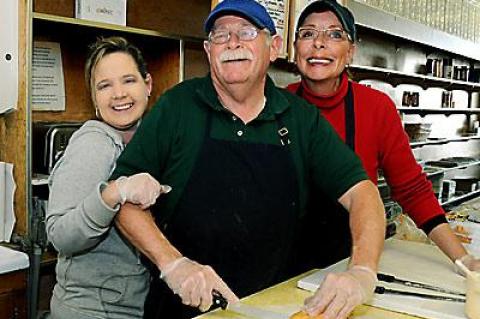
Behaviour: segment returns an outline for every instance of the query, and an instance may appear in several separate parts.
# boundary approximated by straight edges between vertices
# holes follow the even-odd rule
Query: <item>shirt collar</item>
[[[290,106],[287,99],[275,85],[272,79],[267,75],[265,86],[265,91],[266,103],[265,107],[259,115],[256,120],[271,120],[275,119],[275,115],[280,114],[287,110]],[[210,75],[210,72],[207,77],[204,78],[203,85],[196,90],[197,95],[210,107],[216,111],[226,111],[219,100]]]

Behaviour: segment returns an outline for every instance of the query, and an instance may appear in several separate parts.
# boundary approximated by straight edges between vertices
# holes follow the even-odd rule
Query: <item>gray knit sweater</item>
[[[101,182],[107,180],[114,168],[116,160],[124,148],[121,136],[115,129],[99,121],[88,121],[72,135],[64,156],[55,166],[49,179],[50,195],[46,221],[48,238],[58,252],[56,271],[57,284],[55,285],[51,302],[51,318],[83,319],[88,318],[141,318],[143,314],[143,304],[148,291],[149,277],[147,270],[140,262],[138,253],[119,233],[113,225],[116,210],[109,208],[100,197]]]

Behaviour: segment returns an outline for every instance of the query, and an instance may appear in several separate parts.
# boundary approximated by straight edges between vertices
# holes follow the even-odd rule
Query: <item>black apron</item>
[[[290,271],[291,275],[302,273],[313,268],[323,268],[350,256],[352,243],[351,234],[349,223],[349,212],[339,203],[331,199],[321,190],[311,184],[306,209],[306,213],[300,222],[300,230],[294,245],[294,258],[295,262]],[[354,152],[355,148],[355,118],[354,111],[353,92],[351,82],[348,82],[348,90],[345,99],[345,121],[346,137],[345,142]],[[298,96],[302,97],[303,91],[303,87],[301,83],[296,92]]]
[[[298,185],[293,162],[288,146],[289,142],[287,132],[281,121],[277,118],[279,140],[286,146],[218,140],[210,137],[212,118],[212,111],[208,110],[204,141],[186,187],[173,215],[163,231],[170,241],[182,254],[199,263],[212,266],[237,296],[243,297],[285,279],[287,261],[289,257],[298,219]],[[199,314],[196,309],[181,305],[180,298],[176,296],[158,279],[154,279],[146,306],[145,318],[190,318]]]

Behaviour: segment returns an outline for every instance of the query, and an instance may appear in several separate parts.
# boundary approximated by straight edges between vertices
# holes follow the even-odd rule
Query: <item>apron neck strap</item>
[[[350,81],[348,81],[348,88],[347,93],[344,99],[345,107],[345,141],[346,145],[350,147],[355,152],[355,118],[354,109],[353,92],[352,85]],[[302,97],[304,90],[301,82],[296,91],[296,95]]]

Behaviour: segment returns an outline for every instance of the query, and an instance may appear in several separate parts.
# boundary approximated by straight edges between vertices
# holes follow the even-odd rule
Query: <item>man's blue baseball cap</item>
[[[264,6],[263,6],[254,0],[223,0],[210,12],[204,24],[204,29],[207,34],[210,32],[215,22],[220,16],[231,15],[239,16],[246,19],[261,29],[267,28],[272,36],[277,32],[273,21]]]

